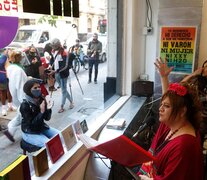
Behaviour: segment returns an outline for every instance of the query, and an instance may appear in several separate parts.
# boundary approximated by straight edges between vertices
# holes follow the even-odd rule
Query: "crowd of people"
[[[44,62],[42,62],[40,55],[36,47],[32,45],[25,50],[25,54],[28,62],[23,66],[21,62],[23,58],[22,52],[15,50],[5,48],[3,54],[0,59],[0,86],[2,106],[2,115],[6,116],[8,111],[16,111],[15,117],[9,122],[7,127],[3,132],[11,142],[15,142],[14,136],[19,126],[21,126],[23,140],[31,144],[42,147],[45,142],[38,144],[37,141],[42,138],[36,136],[42,129],[42,134],[49,138],[59,131],[50,128],[43,122],[49,120],[52,112],[51,108],[48,108],[49,102],[45,100],[47,99],[48,91],[56,91],[59,87],[61,90],[61,96],[62,96],[58,113],[61,113],[65,111],[66,99],[69,103],[69,109],[74,108],[74,103],[71,95],[67,88],[68,78],[70,74],[70,70],[72,67],[72,62],[77,55],[79,56],[82,63],[84,63],[83,58],[83,47],[80,43],[80,39],[77,39],[74,45],[68,51],[64,48],[59,39],[55,38],[50,42],[45,45],[44,52]],[[94,58],[91,53],[95,48],[97,52],[101,52],[101,46],[96,33],[94,33],[95,39],[94,37],[93,44],[98,43],[100,47],[97,49],[96,45],[89,45],[88,50],[89,61],[93,61],[97,61],[98,57]],[[44,66],[44,71],[47,81],[48,89],[45,88],[44,80],[41,80],[40,70],[40,66]],[[97,81],[97,62],[96,62],[95,73],[95,84]],[[89,80],[91,77],[92,66],[89,72]],[[8,102],[8,107],[6,107],[6,102]],[[57,88],[55,87],[55,83],[57,84]],[[47,134],[52,134],[51,136]]]

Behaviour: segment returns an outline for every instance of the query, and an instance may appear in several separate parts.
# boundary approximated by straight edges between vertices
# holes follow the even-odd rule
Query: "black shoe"
[[[8,130],[4,130],[6,131],[3,131],[4,134],[11,142],[15,142],[15,140],[11,134],[10,134]]]
[[[97,80],[94,80],[94,83],[97,84]]]
[[[91,82],[91,80],[88,80],[88,84],[92,83]]]

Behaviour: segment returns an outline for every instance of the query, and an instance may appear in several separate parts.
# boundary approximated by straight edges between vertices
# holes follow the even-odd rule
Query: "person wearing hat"
[[[13,102],[14,105],[18,108],[17,111],[16,115],[8,124],[8,129],[7,129],[4,131],[3,132],[7,137],[10,141],[15,142],[14,136],[16,131],[20,125],[21,123],[21,114],[19,111],[19,107],[22,102],[24,98],[25,93],[24,95],[23,87],[28,78],[21,65],[20,62],[22,60],[22,56],[21,52],[15,51],[13,51],[10,55],[10,64],[7,68],[7,76],[9,80],[9,87]]]
[[[44,147],[46,142],[51,138],[60,132],[57,129],[50,127],[45,123],[45,121],[49,121],[51,118],[53,102],[49,101],[48,101],[42,97],[42,95],[40,85],[40,81],[36,79],[29,79],[24,85],[23,89],[25,93],[25,98],[21,104],[20,106],[20,110],[22,117],[21,130],[22,128],[22,137],[24,141],[33,145],[40,147]]]
[[[54,62],[53,66],[54,70],[50,73],[55,73],[55,78],[57,82],[59,82],[62,94],[61,106],[59,111],[57,112],[60,113],[64,112],[64,106],[66,102],[66,99],[68,99],[70,103],[69,107],[71,110],[74,106],[74,104],[72,98],[67,89],[67,82],[69,74],[70,65],[69,58],[67,58],[68,54],[67,53],[62,46],[60,40],[56,38],[51,41],[51,45],[53,49],[52,54],[54,58]]]

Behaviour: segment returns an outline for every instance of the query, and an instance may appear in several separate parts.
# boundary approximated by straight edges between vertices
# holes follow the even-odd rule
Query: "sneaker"
[[[4,109],[2,109],[2,115],[5,116],[7,115],[7,111]]]
[[[17,107],[16,107],[12,105],[13,106],[8,106],[7,112],[8,111],[17,111]]]
[[[15,142],[15,140],[11,134],[10,134],[8,130],[4,130],[6,131],[3,131],[4,134],[11,142]]]

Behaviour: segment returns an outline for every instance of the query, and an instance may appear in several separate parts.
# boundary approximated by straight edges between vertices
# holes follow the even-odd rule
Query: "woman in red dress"
[[[185,83],[175,83],[168,85],[168,76],[172,69],[173,68],[168,68],[166,62],[162,62],[162,60],[158,59],[155,64],[157,68],[160,73],[162,85],[163,94],[159,110],[159,116],[160,125],[158,130],[152,142],[151,146],[149,150],[156,158],[156,160],[152,162],[148,162],[143,164],[138,174],[142,180],[203,180],[203,159],[200,136],[199,133],[199,124],[202,119],[201,114],[201,109],[200,102],[198,96],[196,92],[192,87]]]

